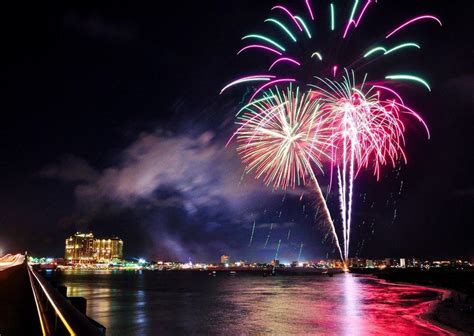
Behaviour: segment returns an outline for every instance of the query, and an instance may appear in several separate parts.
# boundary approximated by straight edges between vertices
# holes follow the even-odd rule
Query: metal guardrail
[[[28,265],[26,265],[40,321],[42,332],[44,336],[55,335],[61,336],[66,335],[81,335],[94,336],[105,335],[105,328],[77,310],[77,309],[46,280]]]

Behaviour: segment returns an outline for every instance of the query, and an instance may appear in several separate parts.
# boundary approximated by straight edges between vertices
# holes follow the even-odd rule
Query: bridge
[[[54,335],[62,336],[67,335],[105,335],[105,327],[85,315],[85,298],[68,298],[64,287],[59,290],[53,286],[27,264],[25,255],[18,254],[0,257],[0,336],[23,335],[41,335],[45,336]]]

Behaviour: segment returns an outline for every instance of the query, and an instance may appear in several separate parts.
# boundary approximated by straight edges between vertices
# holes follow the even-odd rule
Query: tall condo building
[[[65,259],[71,263],[83,263],[106,262],[123,259],[123,241],[118,237],[103,239],[95,239],[93,233],[86,233],[76,232],[75,234],[67,238],[65,242]]]

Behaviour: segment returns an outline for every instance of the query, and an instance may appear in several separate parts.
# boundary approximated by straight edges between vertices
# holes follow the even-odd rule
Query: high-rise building
[[[107,239],[94,239],[94,260],[101,262],[107,262],[115,260],[121,260],[123,257],[123,241],[117,237]]]
[[[404,258],[400,258],[399,266],[402,268],[405,268],[406,266],[406,259]]]
[[[78,232],[66,239],[65,248],[65,258],[68,262],[77,263],[89,263],[94,261],[94,237],[92,233],[84,233]]]
[[[123,259],[123,241],[117,237],[108,239],[94,239],[93,233],[84,233],[78,232],[66,239],[65,250],[65,258],[67,262],[74,263],[108,262]]]
[[[229,256],[227,255],[222,255],[220,258],[220,263],[223,264],[229,264]]]

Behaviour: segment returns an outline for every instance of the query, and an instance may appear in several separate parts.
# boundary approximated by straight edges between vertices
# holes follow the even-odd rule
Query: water
[[[297,335],[303,334],[322,335],[446,335],[450,334],[420,318],[427,306],[437,299],[441,291],[418,286],[391,284],[367,277],[355,277],[350,274],[341,274],[333,277],[317,276],[286,276],[264,277],[254,275],[238,274],[234,278],[222,273],[212,278],[205,272],[160,272],[145,271],[141,272],[119,271],[58,271],[54,276],[68,287],[68,296],[82,296],[87,298],[87,314],[107,327],[107,335],[246,335],[250,334]]]

